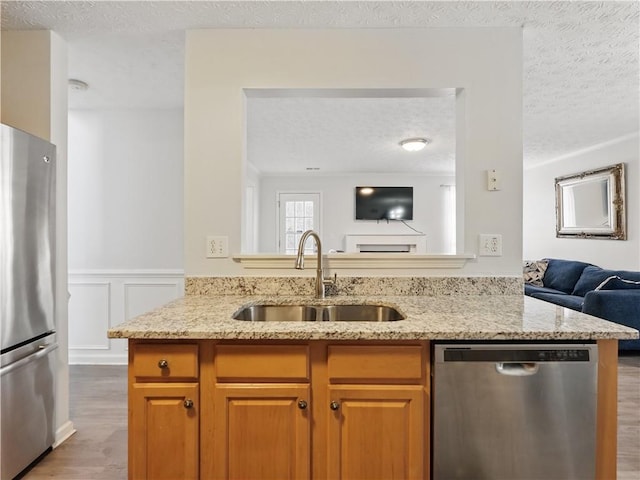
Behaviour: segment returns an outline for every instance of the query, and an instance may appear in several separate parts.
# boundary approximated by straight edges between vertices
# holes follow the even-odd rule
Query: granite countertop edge
[[[522,340],[535,341],[620,339],[637,339],[639,334],[637,330],[522,295],[448,295],[426,296],[382,296],[370,297],[343,296],[320,299],[298,296],[212,296],[188,295],[108,330],[108,338],[187,340],[211,339],[220,340],[465,340]],[[234,320],[232,315],[244,306],[259,304],[283,305],[290,304],[361,304],[391,305],[405,316],[405,320],[386,322],[254,322]]]

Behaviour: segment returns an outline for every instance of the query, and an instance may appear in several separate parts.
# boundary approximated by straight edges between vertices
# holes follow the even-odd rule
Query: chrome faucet
[[[333,279],[329,278],[324,278],[322,263],[322,250],[321,241],[317,233],[312,230],[306,230],[303,234],[299,241],[297,257],[295,264],[295,269],[304,270],[304,252],[305,244],[308,238],[311,237],[315,239],[317,251],[317,258],[316,281],[315,290],[316,298],[325,298],[325,286],[328,285],[335,284],[337,273]]]

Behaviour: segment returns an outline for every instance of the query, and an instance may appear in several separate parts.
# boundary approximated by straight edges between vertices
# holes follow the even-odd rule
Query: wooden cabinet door
[[[387,480],[423,479],[427,462],[425,415],[424,386],[392,385],[358,385],[356,386],[329,386],[329,398],[331,403],[325,407],[325,413],[328,417],[328,477],[332,479]],[[316,404],[315,416],[319,414]]]
[[[134,383],[131,390],[129,421],[129,478],[133,480],[143,479],[156,480],[198,479],[199,444],[198,440],[199,418],[199,393],[198,384],[166,383]]]
[[[218,384],[216,387],[214,421],[214,452],[202,452],[215,455],[214,467],[216,479],[232,479],[253,480],[276,479],[281,480],[292,479],[309,480],[310,470],[310,387],[306,384]]]

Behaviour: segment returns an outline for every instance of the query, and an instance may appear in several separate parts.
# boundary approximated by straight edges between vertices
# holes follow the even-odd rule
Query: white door
[[[304,231],[312,229],[320,235],[320,193],[278,193],[278,253],[296,254],[299,241]],[[314,254],[315,244],[311,239],[305,246],[305,253]]]

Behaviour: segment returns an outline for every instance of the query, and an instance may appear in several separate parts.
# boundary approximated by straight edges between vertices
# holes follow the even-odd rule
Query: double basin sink
[[[405,319],[404,315],[391,306],[367,304],[345,305],[268,305],[261,304],[246,306],[237,311],[232,317],[237,320],[252,321],[350,321],[375,322],[396,321]]]

